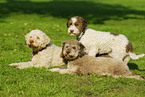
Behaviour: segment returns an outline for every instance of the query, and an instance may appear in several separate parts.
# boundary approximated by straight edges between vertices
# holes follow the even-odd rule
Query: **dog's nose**
[[[31,40],[28,42],[32,43],[35,41]]]
[[[75,30],[70,30],[70,33],[73,33],[74,31]]]
[[[66,51],[67,54],[71,53],[69,52],[71,51]]]

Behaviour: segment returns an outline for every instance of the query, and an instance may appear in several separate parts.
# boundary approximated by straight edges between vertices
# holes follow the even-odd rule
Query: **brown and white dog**
[[[85,48],[83,44],[76,40],[66,40],[62,45],[62,49],[61,56],[67,64],[67,69],[63,69],[57,68],[50,69],[50,71],[54,72],[58,72],[62,74],[68,73],[69,74],[87,75],[93,74],[108,75],[113,77],[116,78],[120,77],[135,78],[139,80],[144,80],[141,76],[133,74],[130,72],[128,67],[123,61],[112,59],[114,58],[104,57],[96,57],[90,56],[85,54]]]
[[[92,29],[87,28],[88,23],[87,23],[86,19],[85,21],[82,17],[74,16],[76,17],[72,17],[67,23],[68,32],[69,34],[77,37],[77,40],[81,42],[86,48],[86,52],[91,56],[95,56],[101,54],[107,53],[113,58],[118,60],[122,60],[127,64],[129,62],[130,58],[134,59],[138,59],[144,56],[145,54],[137,55],[133,52],[133,48],[131,43],[126,36],[125,36],[121,34],[117,34],[109,32],[106,32],[96,31]]]

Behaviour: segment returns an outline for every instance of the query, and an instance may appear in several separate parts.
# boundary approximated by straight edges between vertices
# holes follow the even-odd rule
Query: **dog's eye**
[[[76,49],[76,47],[73,47],[73,49]]]
[[[78,26],[80,24],[76,23],[75,26]]]
[[[68,48],[68,46],[64,47],[67,48]]]
[[[40,39],[38,36],[37,39]]]
[[[32,38],[32,36],[29,37]]]
[[[72,23],[69,24],[72,25]]]

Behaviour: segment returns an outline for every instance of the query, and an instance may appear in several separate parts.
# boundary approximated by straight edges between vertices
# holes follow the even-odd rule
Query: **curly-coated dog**
[[[113,77],[116,78],[120,77],[135,78],[139,80],[144,80],[141,76],[132,74],[129,70],[128,66],[122,61],[113,59],[114,58],[104,57],[96,57],[90,56],[85,54],[85,48],[82,43],[81,43],[76,40],[68,40],[62,44],[62,51],[61,56],[67,64],[67,69],[62,69],[58,68],[50,69],[50,71],[54,72],[58,72],[62,74],[66,73],[70,74],[87,75],[93,74],[108,75]]]
[[[82,17],[74,16],[76,17],[72,17],[67,23],[68,32],[69,34],[77,37],[77,41],[78,39],[86,48],[88,55],[93,56],[94,56],[105,53],[105,54],[108,53],[109,55],[110,56],[115,59],[122,60],[127,64],[130,60],[130,58],[135,59],[137,59],[144,56],[145,54],[137,55],[133,52],[133,48],[131,43],[125,35],[108,32],[95,31],[95,30],[87,28],[88,23],[87,23],[86,19],[85,21]]]
[[[31,60],[27,62],[15,63],[10,64],[12,67],[12,65],[17,66],[18,66],[17,68],[21,69],[31,67],[45,67],[47,68],[55,66],[59,66],[64,65],[63,60],[64,59],[60,58],[61,49],[62,48],[55,45],[50,42],[50,38],[43,32],[40,30],[32,30],[31,32],[26,35],[25,36],[26,42],[29,47],[33,49],[33,53],[32,53],[33,55]]]

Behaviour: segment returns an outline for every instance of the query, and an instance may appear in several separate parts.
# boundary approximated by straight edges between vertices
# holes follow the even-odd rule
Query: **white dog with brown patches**
[[[33,56],[31,60],[27,62],[15,63],[9,64],[12,66],[18,66],[17,68],[21,69],[31,67],[45,67],[47,68],[55,66],[59,66],[64,65],[62,58],[60,58],[61,49],[62,48],[55,45],[50,42],[50,38],[43,32],[40,30],[33,30],[25,36],[26,42],[29,47],[33,49]]]
[[[72,17],[67,23],[68,31],[69,34],[77,37],[77,41],[78,39],[86,48],[86,53],[87,51],[88,55],[93,56],[104,54],[106,54],[106,53],[113,58],[118,60],[122,60],[127,64],[129,62],[130,58],[135,59],[137,59],[143,57],[145,54],[137,55],[134,52],[133,54],[133,49],[132,45],[128,39],[127,38],[127,37],[121,34],[117,34],[109,32],[106,32],[96,31],[92,29],[87,28],[88,23],[82,17],[74,16],[76,17]]]
[[[50,71],[55,72],[59,72],[61,74],[66,74],[64,73],[72,74],[85,75],[96,74],[112,76],[112,77],[116,78],[120,77],[135,78],[139,80],[144,80],[141,76],[137,75],[134,74],[130,72],[128,67],[124,62],[120,60],[116,60],[112,58],[108,57],[93,57],[85,54],[85,48],[83,44],[76,40],[66,40],[62,45],[62,50],[61,57],[63,58],[65,63],[67,63],[67,69],[63,69],[57,68],[50,69]]]

